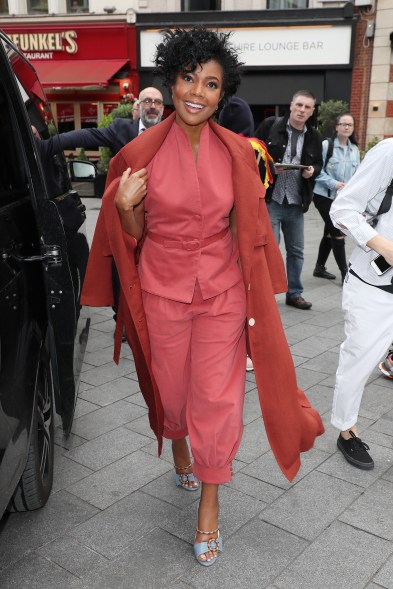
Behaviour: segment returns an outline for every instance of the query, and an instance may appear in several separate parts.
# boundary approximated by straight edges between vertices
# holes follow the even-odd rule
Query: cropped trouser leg
[[[364,389],[368,378],[391,342],[393,330],[393,295],[375,287],[368,285],[349,273],[344,284],[342,303],[345,321],[345,339],[340,349],[339,364],[336,375],[331,424],[342,431],[349,429],[355,425],[357,421]]]
[[[245,336],[246,307],[244,286],[242,281],[224,293],[204,301],[197,283],[192,303],[187,304],[169,300],[144,292],[143,296],[152,350],[152,369],[156,379],[164,409],[164,437],[171,439],[180,439],[188,434],[194,461],[194,473],[202,482],[219,484],[231,481],[231,465],[240,444],[243,427],[242,415],[244,398],[246,353]]]

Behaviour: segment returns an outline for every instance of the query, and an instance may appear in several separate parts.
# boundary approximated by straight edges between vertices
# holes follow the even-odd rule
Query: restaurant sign
[[[76,54],[78,50],[78,46],[76,41],[78,36],[76,30],[67,30],[56,32],[26,33],[7,34],[13,42],[25,55],[28,59],[32,60],[53,59],[53,52],[64,52],[68,54]]]

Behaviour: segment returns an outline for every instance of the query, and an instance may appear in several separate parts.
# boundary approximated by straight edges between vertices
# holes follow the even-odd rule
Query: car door
[[[87,340],[89,321],[86,310],[81,308],[79,302],[89,250],[85,230],[85,212],[79,196],[72,188],[63,154],[51,156],[46,153],[41,140],[56,132],[49,106],[34,70],[4,34],[0,33],[0,98],[3,102],[0,115],[0,126],[3,169],[0,173],[0,279],[0,335],[2,359],[0,378],[0,411],[4,412],[14,438],[12,445],[15,446],[15,431],[22,428],[21,424],[29,421],[26,399],[31,388],[21,383],[19,395],[13,394],[12,410],[1,408],[11,381],[23,373],[26,380],[28,370],[11,360],[21,342],[20,320],[23,313],[18,309],[18,325],[12,323],[13,317],[9,306],[15,298],[24,306],[25,325],[30,325],[29,333],[25,335],[25,348],[33,348],[21,356],[34,363],[34,342],[41,329],[39,325],[47,319],[47,335],[52,363],[56,411],[61,415],[64,431],[70,433],[84,352]],[[2,387],[2,373],[6,374],[8,386]],[[7,338],[11,341],[5,353],[3,343]],[[41,317],[42,311],[41,302],[45,300],[45,317]],[[33,316],[35,321],[26,321]]]

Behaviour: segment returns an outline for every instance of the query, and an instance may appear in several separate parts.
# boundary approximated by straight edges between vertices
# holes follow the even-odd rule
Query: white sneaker
[[[248,356],[247,355],[246,366],[246,371],[252,371],[254,370],[253,363],[250,357]]]

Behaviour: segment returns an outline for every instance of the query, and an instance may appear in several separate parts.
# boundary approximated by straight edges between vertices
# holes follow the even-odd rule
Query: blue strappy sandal
[[[180,474],[176,473],[175,478],[177,488],[180,487],[187,491],[197,491],[199,488],[199,480],[191,473],[186,473]],[[192,465],[192,463],[184,467],[181,467],[174,465],[178,470],[185,470],[189,469]],[[197,486],[191,486],[190,483],[197,483]]]
[[[197,529],[195,532],[208,535],[217,533],[217,538],[212,538],[207,541],[200,542],[198,543],[194,543],[193,548],[195,557],[199,564],[203,566],[211,566],[216,562],[219,552],[222,552],[223,548],[222,543],[222,538],[219,531],[219,527],[218,529],[208,532]],[[208,552],[209,551],[217,551],[217,555],[210,560],[200,560],[200,556]]]

